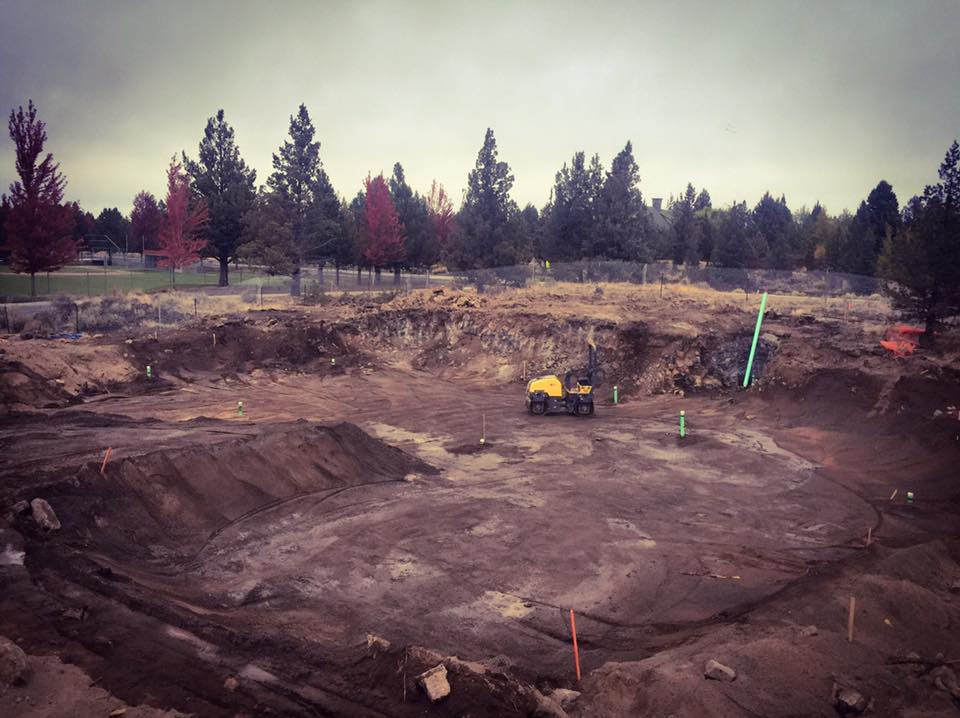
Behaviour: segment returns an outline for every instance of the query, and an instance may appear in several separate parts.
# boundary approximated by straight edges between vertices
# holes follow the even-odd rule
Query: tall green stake
[[[755,331],[750,351],[742,387],[746,388],[750,383],[752,366],[758,341],[767,298],[767,292],[763,292],[760,308],[756,324]]]
[[[680,417],[679,434],[680,438],[684,438],[686,433],[685,426],[685,411],[681,409],[680,413]]]

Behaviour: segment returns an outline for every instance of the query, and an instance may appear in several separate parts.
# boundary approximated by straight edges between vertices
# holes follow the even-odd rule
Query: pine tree
[[[432,228],[430,213],[426,199],[413,191],[406,181],[403,166],[399,162],[394,165],[392,176],[389,181],[390,193],[405,234],[405,264],[410,267],[428,267],[436,262],[439,250]]]
[[[701,189],[694,202],[694,210],[698,212],[712,208],[712,201],[709,192],[705,189]]]
[[[44,123],[37,118],[37,109],[30,100],[26,114],[21,105],[16,112],[11,111],[8,124],[9,134],[15,145],[16,169],[19,179],[10,185],[9,207],[4,224],[6,243],[11,250],[9,265],[14,272],[31,274],[31,296],[36,296],[36,273],[56,271],[76,257],[76,244],[72,235],[74,227],[74,213],[71,207],[62,203],[66,181],[50,153],[40,160],[47,137]]]
[[[848,221],[844,221],[836,238],[836,249],[830,267],[841,272],[866,275],[871,275],[875,273],[877,257],[875,253],[875,239],[866,202],[861,202],[856,213]]]
[[[645,210],[639,185],[640,181],[638,166],[633,157],[632,144],[628,141],[622,151],[615,157],[603,183],[597,203],[597,240],[594,246],[594,256],[606,258],[646,262],[651,259],[651,251],[646,224]]]
[[[891,185],[882,179],[869,194],[866,202],[870,229],[874,239],[874,247],[873,252],[875,260],[882,253],[884,242],[898,231],[901,223],[899,203]]]
[[[103,209],[96,219],[94,225],[93,234],[100,235],[110,240],[108,247],[108,260],[112,265],[113,246],[124,249],[130,232],[130,220],[123,215],[117,207]]]
[[[954,140],[939,168],[939,183],[927,186],[922,197],[913,197],[905,209],[903,230],[890,236],[886,241],[879,265],[881,275],[890,281],[887,288],[896,306],[925,321],[927,337],[931,338],[936,327],[944,317],[960,314],[960,145]]]
[[[799,262],[801,251],[799,245],[799,232],[784,195],[778,200],[773,198],[770,193],[766,192],[753,210],[753,221],[757,230],[756,239],[756,254],[769,268],[782,269],[793,269]]]
[[[469,268],[511,265],[529,260],[530,247],[525,245],[521,226],[517,223],[518,207],[509,196],[514,180],[508,164],[499,160],[493,129],[487,129],[483,145],[479,152],[475,167],[469,174],[463,206],[457,216],[456,238],[451,249],[451,260],[458,267]]]
[[[253,205],[244,217],[244,228],[238,250],[238,256],[247,262],[261,265],[269,276],[284,275],[292,275],[294,268],[294,259],[297,255],[287,210],[278,194],[260,188]]]
[[[734,202],[721,219],[714,245],[713,264],[719,267],[732,268],[741,268],[755,266],[756,260],[753,249],[752,239],[755,233],[752,216],[745,202],[738,203]]]
[[[287,263],[291,268],[291,295],[296,296],[300,294],[301,269],[305,262],[340,254],[344,227],[340,204],[319,158],[320,143],[314,140],[315,130],[305,105],[301,104],[297,114],[290,119],[290,140],[286,141],[273,156],[273,172],[267,180],[267,188],[274,196],[268,205],[272,212],[280,211],[290,242],[283,245],[282,250],[290,253]],[[255,244],[263,249],[268,238],[262,237]],[[251,254],[252,248],[247,248],[246,255],[256,257]],[[270,253],[274,255],[282,248],[277,247]]]
[[[686,190],[671,205],[673,242],[672,247],[672,259],[675,265],[684,264],[696,266],[699,261],[699,247],[700,241],[699,228],[695,216],[695,208],[696,192],[692,184],[688,183]]]
[[[141,191],[134,198],[130,219],[130,244],[132,251],[141,251],[148,248],[155,249],[158,235],[163,222],[163,213],[155,197],[149,192]]]
[[[576,152],[569,166],[565,163],[557,173],[549,204],[544,211],[544,248],[546,252],[543,258],[554,262],[575,260],[595,256],[597,252],[596,245],[599,236],[596,213],[599,196],[603,182],[603,172],[599,157],[595,155],[587,166],[584,152]]]
[[[835,239],[837,232],[837,221],[830,217],[823,206],[818,201],[812,210],[801,219],[800,226],[800,248],[803,254],[803,266],[810,270],[820,268],[826,265],[826,259],[828,248],[835,243]]]
[[[209,220],[206,229],[208,255],[217,259],[219,263],[219,286],[227,286],[229,282],[229,262],[235,259],[243,231],[245,218],[252,207],[256,196],[255,186],[256,172],[245,164],[236,145],[234,130],[224,119],[224,112],[221,108],[215,116],[208,119],[198,151],[198,161],[193,161],[184,154],[183,158],[186,169],[193,179],[193,190],[204,199],[209,212]]]

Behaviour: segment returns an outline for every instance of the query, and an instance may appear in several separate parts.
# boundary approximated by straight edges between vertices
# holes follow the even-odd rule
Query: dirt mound
[[[1,361],[0,366],[0,411],[5,414],[27,407],[48,408],[64,406],[73,398],[59,383],[42,376],[29,367],[18,361]]]
[[[164,560],[187,556],[219,530],[260,510],[310,494],[387,481],[398,481],[411,472],[432,473],[432,467],[374,438],[353,425],[320,426],[299,422],[267,429],[259,435],[196,447],[156,451],[111,462],[102,476],[98,466],[88,464],[71,478],[49,486],[45,496],[55,507],[64,525],[63,535],[84,535],[86,543],[122,559]],[[27,521],[22,528],[31,536],[37,533]]]
[[[238,319],[222,322],[209,322],[162,334],[157,338],[143,338],[132,342],[131,350],[139,366],[151,365],[158,376],[168,375],[183,376],[185,372],[209,371],[230,372],[248,372],[256,368],[334,370],[359,363],[363,358],[349,341],[356,332],[351,325],[314,320],[299,312],[264,312],[255,319]]]
[[[128,381],[135,375],[122,348],[95,340],[86,339],[82,341],[0,339],[0,412],[5,413],[32,408],[52,408],[65,406],[87,396],[103,392],[108,385]]]

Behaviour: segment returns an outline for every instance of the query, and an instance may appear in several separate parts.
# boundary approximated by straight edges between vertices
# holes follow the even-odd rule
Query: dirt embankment
[[[741,385],[755,325],[754,304],[725,296],[676,296],[662,299],[648,292],[611,289],[597,293],[577,289],[510,292],[494,296],[440,289],[417,291],[381,303],[353,297],[319,307],[285,310],[248,311],[243,318],[204,319],[160,332],[117,333],[71,342],[7,341],[0,366],[0,391],[6,411],[59,406],[97,394],[155,392],[208,373],[233,376],[253,371],[335,373],[386,363],[442,373],[464,373],[498,383],[519,382],[531,376],[584,367],[589,342],[599,347],[603,379],[600,395],[609,399],[615,383],[623,400],[639,395],[727,390]],[[753,384],[799,386],[821,367],[854,369],[877,375],[918,374],[947,366],[958,353],[945,335],[938,351],[895,361],[878,344],[885,321],[874,312],[833,315],[820,306],[799,309],[784,304],[788,299],[772,297],[765,319],[752,372]],[[149,364],[154,378],[145,376]]]
[[[960,544],[938,540],[897,550],[875,544],[844,567],[830,567],[820,576],[788,590],[739,621],[635,663],[610,662],[590,674],[581,687],[583,694],[570,714],[579,718],[598,718],[616,715],[674,715],[678,717],[738,718],[742,716],[808,716],[867,715],[920,717],[956,715],[958,701],[943,687],[956,668],[957,626],[960,621]],[[716,659],[736,672],[733,682],[703,679],[707,661]],[[854,690],[864,699],[858,711],[837,705],[836,693],[843,689]],[[855,597],[853,641],[848,640],[850,596]]]
[[[101,475],[100,466],[88,462],[72,471],[63,469],[59,480],[53,475],[44,482],[44,494],[62,508],[63,531],[56,535],[70,542],[80,540],[85,548],[106,552],[118,558],[157,562],[192,555],[202,543],[234,521],[271,506],[319,492],[334,491],[382,481],[398,481],[408,474],[435,473],[434,469],[346,423],[327,427],[300,422],[261,429],[257,436],[229,439],[201,446],[159,450],[110,461]],[[4,483],[10,488],[19,487],[19,493],[7,494],[7,502],[31,498],[37,484],[9,480]],[[28,536],[50,542],[33,522],[24,517],[16,524]]]

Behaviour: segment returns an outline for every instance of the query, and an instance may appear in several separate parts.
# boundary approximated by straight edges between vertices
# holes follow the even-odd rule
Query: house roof
[[[668,210],[662,208],[658,209],[652,206],[646,207],[652,229],[661,231],[669,229],[672,225],[672,213]]]

